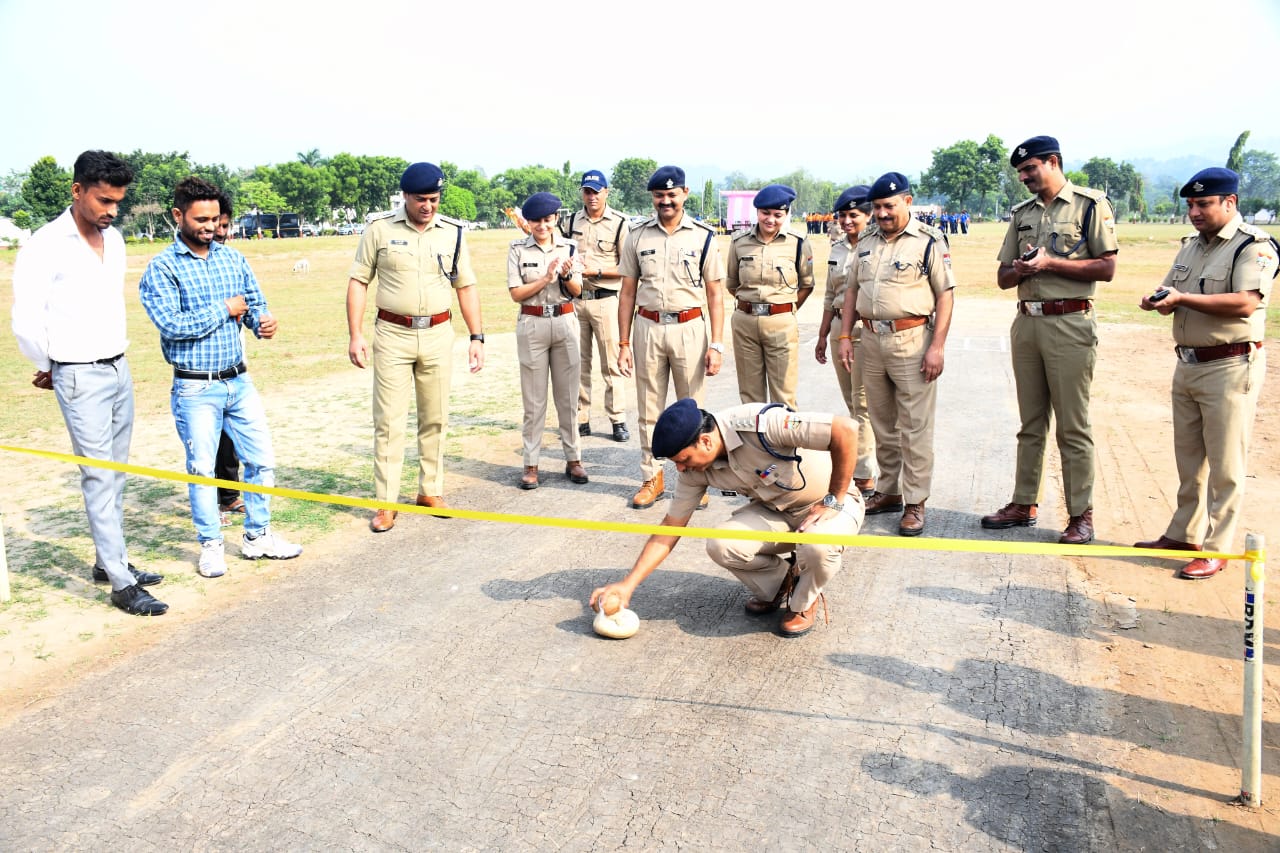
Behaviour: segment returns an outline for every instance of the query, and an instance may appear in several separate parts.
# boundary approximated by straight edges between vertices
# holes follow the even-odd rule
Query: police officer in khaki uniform
[[[576,312],[580,326],[580,388],[578,396],[578,430],[581,437],[590,435],[590,416],[592,392],[593,344],[598,348],[599,361],[604,387],[604,408],[610,421],[613,441],[624,442],[630,439],[630,434],[625,421],[625,387],[615,359],[619,341],[617,301],[620,279],[617,264],[621,248],[630,231],[628,217],[608,206],[609,183],[601,170],[589,170],[582,176],[581,189],[583,209],[575,213],[570,222],[568,237],[575,242],[583,268],[583,285]]]
[[[1089,413],[1090,390],[1096,357],[1097,337],[1092,301],[1098,281],[1110,281],[1114,276],[1117,248],[1113,208],[1101,191],[1073,186],[1063,175],[1059,142],[1050,136],[1031,137],[1013,150],[1010,161],[1033,197],[1013,208],[1010,224],[999,255],[998,285],[1003,289],[1017,288],[1019,300],[1011,331],[1011,356],[1021,420],[1018,436],[1017,467],[1012,502],[981,520],[983,528],[996,529],[1035,525],[1051,411],[1055,418],[1069,522],[1059,541],[1068,544],[1084,544],[1093,539],[1094,448]]]
[[[377,275],[377,306],[372,357],[374,372],[373,400],[375,496],[380,500],[398,501],[409,401],[417,395],[419,469],[417,505],[443,509],[443,456],[451,375],[453,335],[450,306],[454,292],[471,338],[468,355],[471,373],[481,371],[484,361],[481,309],[462,224],[437,213],[444,181],[442,171],[434,164],[422,162],[409,165],[400,182],[405,205],[386,217],[371,222],[363,234],[350,271],[347,299],[350,361],[362,369],[369,363],[369,348],[362,330],[368,285]],[[369,524],[375,533],[392,529],[397,512],[379,509]]]
[[[862,375],[862,360],[855,355],[863,326],[855,320],[850,331],[851,352],[848,362],[840,358],[841,318],[845,311],[856,313],[853,304],[845,304],[846,295],[853,294],[847,287],[854,244],[867,228],[877,228],[871,220],[872,206],[868,197],[870,186],[858,185],[843,191],[834,204],[835,217],[842,233],[832,246],[828,262],[826,284],[823,300],[824,311],[815,348],[815,358],[821,364],[827,364],[828,342],[838,382],[850,416],[858,425],[858,459],[854,475],[855,483],[865,498],[874,493],[876,472],[875,443],[868,410]]]
[[[1179,192],[1188,202],[1188,215],[1197,233],[1186,238],[1159,290],[1139,302],[1142,309],[1172,316],[1176,361],[1171,389],[1175,456],[1180,481],[1176,510],[1164,534],[1156,540],[1135,543],[1138,548],[1232,551],[1236,526],[1243,507],[1248,450],[1258,400],[1266,371],[1264,342],[1266,311],[1280,256],[1280,244],[1262,229],[1244,223],[1237,209],[1239,175],[1228,169],[1215,167],[1200,171]],[[1222,558],[1195,558],[1180,570],[1181,578],[1208,579],[1226,566]]]
[[[791,203],[797,195],[791,187],[775,183],[760,190],[753,200],[758,223],[733,235],[726,264],[726,287],[735,302],[732,321],[735,361],[741,402],[780,402],[795,410],[799,363],[797,312],[811,293],[814,285],[812,247],[804,236],[792,232],[789,226]]]
[[[954,283],[947,240],[941,232],[916,220],[909,211],[912,197],[908,180],[901,173],[891,172],[879,177],[869,192],[878,228],[874,233],[864,232],[857,244],[849,284],[855,312],[843,312],[841,319],[840,359],[853,359],[851,335],[855,314],[865,328],[856,354],[863,359],[863,376],[876,443],[880,482],[865,506],[868,514],[903,511],[898,532],[907,537],[921,534],[925,524],[925,503],[930,493],[934,460],[933,443],[937,380],[944,370],[944,348],[952,317]]]
[[[735,491],[750,498],[720,529],[853,535],[859,531],[864,517],[863,497],[851,481],[857,453],[857,427],[851,419],[826,413],[790,412],[778,404],[744,404],[713,415],[700,409],[695,400],[683,398],[664,412],[655,425],[653,444],[654,455],[671,458],[680,473],[674,495],[662,525],[685,527],[709,487]],[[744,605],[752,615],[769,614],[786,605],[778,630],[785,637],[801,636],[812,629],[824,589],[840,568],[843,546],[743,540],[707,540],[706,551],[713,561],[729,570],[754,593]],[[603,597],[618,592],[625,608],[636,588],[669,554],[679,537],[657,534],[650,537],[624,580],[594,590],[589,601],[594,606]]]
[[[619,304],[619,368],[624,376],[635,375],[641,450],[642,486],[632,499],[632,506],[639,509],[651,507],[664,492],[663,466],[655,460],[651,448],[653,426],[666,405],[668,385],[673,382],[677,396],[702,400],[704,379],[720,372],[723,354],[723,291],[724,265],[711,228],[685,214],[683,207],[689,193],[683,169],[665,165],[654,172],[648,183],[656,213],[633,229],[624,244],[618,268],[622,276]]]
[[[562,200],[550,193],[538,192],[529,197],[522,207],[522,215],[530,227],[530,236],[511,242],[507,268],[509,296],[521,306],[516,329],[523,407],[522,437],[524,470],[518,486],[525,490],[538,488],[539,482],[539,458],[546,421],[548,377],[555,402],[561,443],[566,462],[565,476],[578,485],[589,482],[582,464],[574,415],[579,373],[579,331],[573,298],[582,291],[581,265],[574,256],[574,245],[554,229]]]

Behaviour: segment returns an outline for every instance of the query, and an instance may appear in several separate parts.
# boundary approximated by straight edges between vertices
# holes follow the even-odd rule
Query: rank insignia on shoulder
[[[735,431],[755,431],[756,427],[756,418],[749,416],[747,417],[734,417],[729,419],[729,425]]]

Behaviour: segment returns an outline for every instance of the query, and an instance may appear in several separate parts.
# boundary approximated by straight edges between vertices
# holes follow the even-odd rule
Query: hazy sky
[[[299,152],[381,154],[482,168],[488,175],[522,164],[610,169],[620,157],[639,156],[685,166],[693,176],[708,167],[766,178],[802,167],[834,182],[895,170],[916,174],[930,164],[932,149],[994,133],[1010,145],[1041,132],[1059,137],[1069,164],[1096,155],[1124,159],[1202,155],[1220,164],[1240,130],[1251,129],[1250,146],[1280,151],[1276,82],[1280,64],[1280,4],[1277,0],[1016,2],[717,4],[660,0],[638,3],[343,2],[327,3],[0,0],[0,175],[50,154],[67,167],[84,148],[189,152],[193,160],[238,168],[293,160]]]

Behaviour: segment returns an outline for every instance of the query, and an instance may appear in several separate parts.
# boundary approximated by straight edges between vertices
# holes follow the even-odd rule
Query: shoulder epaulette
[[[640,228],[649,226],[657,223],[657,214],[647,217],[634,225],[633,227]]]
[[[693,220],[693,223],[697,226],[702,228],[714,234],[715,232],[714,227],[703,221],[699,220]]]
[[[1240,231],[1253,237],[1255,242],[1265,242],[1271,238],[1270,233],[1259,227],[1242,221],[1239,226]]]
[[[1014,205],[1011,209],[1011,211],[1016,211],[1034,202],[1037,196],[1033,196],[1027,199]]]
[[[931,226],[926,223],[920,222],[919,227],[921,232],[934,239],[944,238],[944,233],[934,226]]]
[[[731,241],[736,241],[752,233],[750,227],[746,228],[740,229],[731,234]]]
[[[451,224],[460,229],[465,228],[465,223],[458,219],[446,216],[442,214],[437,214],[437,218],[444,222]]]
[[[384,211],[371,215],[368,221],[371,222],[389,218],[395,215],[395,211]]]
[[[1106,192],[1094,188],[1079,186],[1072,183],[1072,188],[1076,193],[1094,200],[1095,202],[1106,198]]]

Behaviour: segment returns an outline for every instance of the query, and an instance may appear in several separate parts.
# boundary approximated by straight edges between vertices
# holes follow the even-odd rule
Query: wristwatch
[[[483,343],[485,342],[485,337],[483,333],[476,334],[470,334],[470,340],[473,341]]]
[[[838,501],[836,497],[832,494],[829,493],[824,496],[821,503],[824,508],[833,509],[838,512],[842,511],[844,507],[843,503]]]
[[[722,355],[724,354],[724,344],[717,342],[712,342],[708,344],[708,348],[717,352]]]

